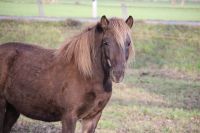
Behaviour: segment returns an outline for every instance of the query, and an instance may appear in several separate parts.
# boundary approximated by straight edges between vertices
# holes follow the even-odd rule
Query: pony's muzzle
[[[122,70],[112,70],[111,73],[111,78],[113,82],[118,83],[122,81],[124,77],[124,71]]]

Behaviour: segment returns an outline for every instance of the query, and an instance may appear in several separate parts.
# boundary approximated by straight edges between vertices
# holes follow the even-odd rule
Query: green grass
[[[111,100],[104,110],[102,117],[97,128],[97,133],[114,133],[118,132],[127,133],[134,133],[132,132],[142,133],[146,132],[153,133],[183,133],[192,132],[196,133],[200,132],[200,82],[198,78],[200,71],[199,63],[200,40],[199,42],[200,27],[196,27],[172,25],[157,25],[145,24],[141,22],[136,22],[133,31],[133,35],[136,53],[136,61],[128,70],[124,82],[119,84],[114,84],[113,93]],[[71,21],[57,22],[41,22],[19,21],[0,21],[0,43],[4,43],[10,41],[17,41],[37,44],[45,47],[58,48],[63,42],[67,37],[67,39],[77,33],[89,24],[84,24],[70,20]],[[58,123],[47,123],[30,120],[22,116],[13,129],[13,133],[42,132],[59,132],[62,126]],[[80,131],[80,123],[78,126],[78,131]]]
[[[11,3],[0,1],[0,15],[9,15],[24,16],[34,16],[38,15],[37,6],[36,4],[30,4],[22,3],[24,4],[18,3]]]
[[[200,92],[200,82],[191,81],[179,79],[171,79],[163,77],[158,76],[154,77],[150,76],[141,76],[133,74],[130,74],[126,76],[126,84],[130,84],[133,85],[137,87],[141,87],[143,91],[155,94],[161,96],[159,97],[163,97],[163,99],[164,100],[159,103],[159,101],[153,100],[156,102],[153,102],[159,106],[163,105],[164,106],[177,108],[192,109],[200,109],[200,98],[199,100]],[[166,102],[164,103],[163,101],[164,101]]]
[[[141,23],[136,23],[133,35],[133,37],[135,40],[136,52],[137,56],[136,57],[136,61],[134,65],[134,67],[138,68],[145,67],[169,68],[172,69],[193,72],[200,72],[199,65],[199,59],[200,53],[197,51],[200,51],[200,42],[199,38],[200,32],[200,27],[181,26],[175,25],[149,25]]]
[[[141,7],[134,7],[130,9],[129,8],[129,13],[133,15],[136,19],[149,19],[166,20],[185,20],[198,21],[200,20],[200,16],[199,16],[198,12],[200,12],[200,8],[192,9],[188,8],[172,8],[154,7],[145,7],[147,8]]]
[[[174,7],[168,3],[146,3],[138,2],[130,3],[130,2],[126,4],[130,6],[128,9],[128,14],[131,14],[136,19],[149,19],[170,20],[184,20],[199,21],[200,19],[200,14],[199,16],[200,8],[200,4],[195,4],[193,3],[187,4],[183,7],[179,6]],[[44,5],[45,15],[48,16],[52,16],[83,17],[91,17],[92,15],[91,10],[92,12],[91,1],[82,2],[82,4],[88,4],[86,5],[73,5],[74,1],[71,1],[72,4],[64,4],[60,3],[54,4],[46,4]],[[6,15],[27,16],[36,16],[38,15],[38,11],[37,6],[34,1],[27,2],[13,1],[9,1],[3,0],[5,1],[0,1],[0,15]],[[99,1],[98,14],[100,16],[106,14],[104,15],[111,16],[122,16],[121,9],[120,5],[121,5],[119,1]],[[109,6],[104,6],[106,5],[111,5]]]

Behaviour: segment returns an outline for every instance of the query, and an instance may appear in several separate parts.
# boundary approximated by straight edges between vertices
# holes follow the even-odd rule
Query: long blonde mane
[[[81,74],[82,74],[87,77],[92,77],[93,73],[92,65],[93,66],[95,55],[95,26],[88,28],[79,34],[75,36],[65,43],[56,53],[59,58],[61,57],[62,58],[68,62],[68,63],[72,61],[74,62]],[[131,39],[131,31],[130,29],[122,19],[113,18],[109,20],[109,26],[108,24],[109,29],[113,31],[115,37],[118,43],[119,46],[123,48],[124,46],[124,42],[128,33],[128,35]],[[130,52],[132,51],[131,49]]]

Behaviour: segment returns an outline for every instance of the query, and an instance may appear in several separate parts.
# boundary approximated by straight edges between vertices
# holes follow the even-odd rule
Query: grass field
[[[199,61],[200,53],[200,42],[199,38],[200,32],[200,27],[189,26],[167,25],[154,25],[137,22],[136,23],[133,28],[134,43],[136,47],[136,62],[130,67],[134,66],[134,68],[163,68],[186,72],[190,73],[195,74],[200,72],[200,59]],[[41,44],[45,46],[52,47],[56,47],[63,42],[65,38],[67,38],[80,31],[79,28],[84,28],[85,24],[78,23],[73,21],[57,22],[32,22],[26,21],[18,23],[14,21],[1,21],[0,26],[0,43],[11,41],[18,41]]]
[[[136,62],[128,67],[124,82],[119,84],[114,84],[113,93],[111,100],[104,110],[102,117],[97,128],[97,133],[200,133],[200,64],[199,60],[200,42],[199,38],[200,32],[200,27],[181,26],[173,25],[155,25],[145,24],[137,21],[133,29],[133,35],[136,52]],[[69,20],[62,22],[49,22],[9,21],[0,21],[0,43],[11,41],[17,41],[37,44],[46,47],[56,48],[60,46],[65,39],[72,36],[88,25],[88,24]],[[20,120],[16,124],[12,132],[15,133],[30,133],[34,132],[41,133],[56,133],[61,131],[61,125],[58,123],[47,123],[31,120],[25,117],[20,117]],[[78,133],[80,130],[80,125],[78,125]]]
[[[178,20],[199,21],[200,19],[200,14],[199,16],[200,8],[200,4],[193,3],[189,3],[182,7],[183,6],[177,5],[178,6],[173,6],[169,3],[162,3],[134,2],[127,2],[128,8],[128,14],[131,14],[136,19],[147,19],[170,20]],[[46,16],[69,17],[90,17],[92,16],[92,12],[91,1],[87,0],[88,1],[83,1],[79,5],[75,5],[73,0],[68,1],[61,0],[60,3],[54,4],[45,4],[44,6],[45,14]],[[0,15],[5,15],[28,16],[38,16],[38,8],[34,0],[23,1],[15,0],[17,1],[7,0],[3,0],[1,1],[0,2]],[[108,16],[122,16],[121,7],[121,3],[118,1],[113,0],[109,1],[104,0],[102,1],[98,1],[99,6],[98,7],[98,16],[104,15],[105,14]]]

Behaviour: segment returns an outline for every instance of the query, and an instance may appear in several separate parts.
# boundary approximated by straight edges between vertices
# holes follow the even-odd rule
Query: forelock
[[[109,28],[113,33],[114,36],[116,40],[118,45],[123,48],[126,46],[124,45],[127,38],[127,34],[128,35],[130,39],[131,37],[131,30],[128,26],[123,19],[113,18],[111,18],[109,22]]]

